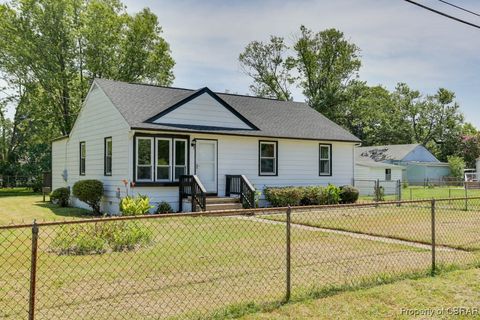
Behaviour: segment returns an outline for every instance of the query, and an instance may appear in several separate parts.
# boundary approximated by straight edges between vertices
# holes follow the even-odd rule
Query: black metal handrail
[[[244,208],[255,208],[255,189],[246,177],[245,175],[226,175],[226,196],[228,197],[233,194],[236,195],[240,195],[240,200]]]
[[[179,212],[183,212],[183,199],[190,197],[191,199],[191,211],[196,213],[197,209],[197,204],[203,212],[206,210],[206,191],[203,185],[199,180],[198,176],[194,175],[181,175],[179,181]]]

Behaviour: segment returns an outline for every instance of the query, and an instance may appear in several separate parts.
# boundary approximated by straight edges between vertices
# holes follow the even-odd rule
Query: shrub
[[[89,223],[81,225],[65,225],[57,233],[51,244],[51,249],[59,254],[74,255],[101,254],[110,251],[126,251],[149,245],[153,239],[153,232],[136,221],[119,221],[121,222]]]
[[[38,193],[42,191],[43,185],[43,177],[41,176],[37,176],[31,181],[30,186],[31,188],[34,193]]]
[[[148,214],[153,206],[150,205],[150,201],[149,197],[142,195],[135,196],[129,196],[122,198],[119,204],[120,208],[120,212],[122,212],[122,215],[129,216],[139,215],[143,215]]]
[[[158,205],[155,213],[159,214],[172,213],[173,211],[173,210],[169,203],[164,201],[163,201],[158,204]]]
[[[300,187],[284,187],[268,188],[268,187],[264,189],[265,199],[270,202],[271,206],[280,207],[291,205],[292,206],[296,206],[300,205],[300,202],[303,197],[303,193]]]
[[[409,186],[408,180],[406,179],[404,179],[402,183],[402,187],[405,189],[407,189]]]
[[[62,207],[67,207],[69,203],[70,193],[69,189],[65,187],[61,187],[54,190],[50,195],[50,200],[54,203],[58,204]]]
[[[306,187],[302,188],[303,190],[303,196],[300,202],[301,205],[318,205],[322,204],[323,194],[323,188],[319,186],[309,186],[311,187]]]
[[[464,172],[466,165],[464,160],[462,157],[454,156],[448,156],[447,158],[451,173],[450,173],[452,177],[454,177],[458,179],[463,179],[464,177]]]
[[[103,184],[100,180],[81,180],[76,182],[73,187],[72,192],[75,197],[84,202],[88,204],[93,210],[93,214],[100,214],[100,202],[103,195]]]
[[[359,196],[359,191],[358,189],[350,185],[340,186],[340,203],[345,204],[354,203],[358,200]]]
[[[317,186],[301,187],[269,187],[264,189],[265,199],[270,202],[273,207],[281,206],[315,205],[336,204],[340,203],[340,189],[333,185],[329,185],[326,187]]]
[[[340,201],[340,188],[331,184],[329,184],[323,191],[323,200],[321,204],[338,204]]]

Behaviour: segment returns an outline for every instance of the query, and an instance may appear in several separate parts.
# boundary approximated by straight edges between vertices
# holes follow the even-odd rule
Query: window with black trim
[[[331,149],[331,145],[329,144],[320,144],[319,149],[319,175],[322,176],[331,176],[332,174],[332,168]]]
[[[385,180],[387,181],[391,181],[392,177],[391,169],[385,169]]]
[[[79,143],[79,174],[81,175],[85,175],[86,167],[86,144],[84,141]]]
[[[273,176],[277,175],[278,153],[278,141],[259,141],[259,176]]]
[[[150,137],[138,137],[136,143],[136,181],[153,181],[153,145],[154,139]]]
[[[108,137],[104,139],[104,175],[107,176],[111,176],[112,174],[112,150],[113,152],[112,137]]]
[[[167,137],[145,137],[141,136],[136,138],[136,181],[141,182],[173,182],[178,181],[181,175],[187,174],[188,146],[188,140],[179,138]]]

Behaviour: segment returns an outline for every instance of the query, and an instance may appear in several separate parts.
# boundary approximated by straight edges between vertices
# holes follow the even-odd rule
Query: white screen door
[[[217,193],[217,141],[211,140],[201,140],[197,139],[196,148],[195,166],[196,170],[196,174],[206,189],[207,193]]]

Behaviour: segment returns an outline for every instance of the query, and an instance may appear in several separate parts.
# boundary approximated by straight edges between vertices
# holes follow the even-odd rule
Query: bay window
[[[136,140],[136,182],[165,183],[172,183],[178,181],[180,176],[188,173],[188,139],[165,136],[139,136],[135,138]]]

